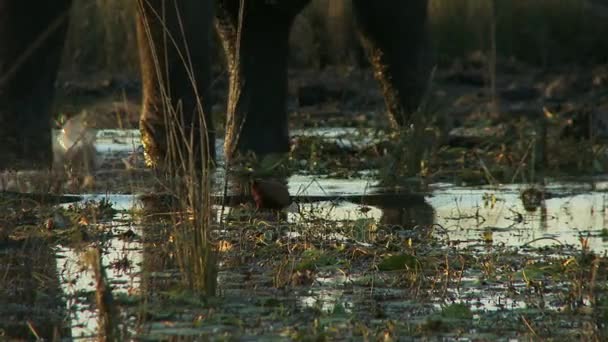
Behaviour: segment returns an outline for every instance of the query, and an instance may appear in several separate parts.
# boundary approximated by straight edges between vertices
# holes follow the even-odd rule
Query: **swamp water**
[[[340,339],[359,339],[383,337],[439,337],[462,340],[485,339],[512,339],[532,337],[549,326],[556,337],[593,335],[593,327],[608,311],[598,298],[606,295],[584,290],[588,270],[581,260],[588,255],[605,255],[608,248],[606,194],[607,183],[558,183],[545,185],[544,191],[551,194],[532,211],[524,209],[520,194],[525,185],[512,185],[497,187],[458,187],[448,184],[431,184],[422,201],[414,203],[395,202],[367,205],[341,200],[341,196],[364,198],[375,191],[376,181],[371,171],[366,177],[343,179],[297,174],[289,178],[290,193],[305,196],[326,196],[332,200],[298,204],[279,219],[270,220],[234,215],[239,209],[213,207],[214,223],[225,222],[212,236],[226,248],[219,252],[218,303],[180,295],[175,283],[180,271],[171,260],[176,257],[161,246],[171,243],[171,234],[163,231],[164,238],[147,238],[151,230],[162,231],[161,224],[134,214],[142,205],[137,195],[108,193],[83,195],[83,201],[107,201],[117,212],[113,218],[90,224],[108,236],[100,244],[108,279],[121,306],[128,306],[120,322],[126,334],[154,340],[182,336],[193,338],[271,338],[280,340],[313,336]],[[81,263],[83,248],[58,243],[54,248],[60,287],[64,295],[68,313],[70,334],[74,339],[95,339],[99,328],[93,294],[95,290],[94,274]],[[139,151],[137,131],[106,131],[97,132],[95,143],[98,161],[127,157]],[[336,138],[331,131],[319,131],[329,139]],[[134,233],[133,238],[124,238],[128,231]],[[569,272],[582,274],[568,277]]]

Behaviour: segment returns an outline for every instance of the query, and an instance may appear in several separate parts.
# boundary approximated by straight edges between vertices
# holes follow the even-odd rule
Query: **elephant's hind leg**
[[[183,0],[138,0],[139,16],[137,24],[143,85],[143,109],[140,123],[147,164],[153,167],[182,167],[192,165],[198,169],[215,157],[215,138],[211,114],[210,72],[211,30],[213,26],[212,0],[187,1]]]
[[[427,87],[430,65],[428,50],[427,23],[427,0],[353,0],[355,16],[363,43],[367,50],[374,70],[375,76],[379,81],[384,94],[386,104],[394,124],[400,126],[410,123],[410,116],[418,107]]]
[[[71,0],[40,1],[33,3],[21,0],[0,0],[0,170],[9,169],[29,169],[50,168],[53,159],[51,135],[51,109],[54,92],[54,85],[61,57],[68,25],[68,14]]]
[[[225,150],[228,160],[238,154],[252,152],[259,156],[287,152],[289,148],[288,123],[286,110],[288,37],[293,20],[299,11],[307,4],[308,0],[250,1],[229,0],[220,0],[217,11],[218,21],[218,30],[221,36],[228,61],[230,80]],[[242,3],[244,8],[239,8]]]

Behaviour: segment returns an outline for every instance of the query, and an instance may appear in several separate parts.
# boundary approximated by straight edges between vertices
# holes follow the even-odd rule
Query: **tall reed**
[[[176,6],[170,10],[176,12],[180,33],[173,31],[169,32],[170,25],[165,22],[164,13],[156,13],[153,9],[145,12],[158,17],[153,20],[142,15],[143,25],[153,57],[154,71],[158,77],[162,109],[154,108],[161,111],[165,133],[164,158],[157,166],[160,181],[177,201],[173,217],[175,253],[184,285],[191,290],[207,296],[214,296],[216,286],[216,263],[212,244],[210,240],[210,230],[212,226],[211,184],[212,170],[212,149],[216,146],[207,133],[207,126],[205,108],[202,101],[210,101],[200,94],[194,66],[198,61],[193,61],[185,34],[189,29],[182,20],[185,15],[176,4],[168,2],[166,6]],[[183,109],[180,101],[176,103],[165,83],[176,75],[169,74],[171,69],[166,57],[170,52],[177,55],[196,98],[196,117],[193,122],[185,124]],[[152,34],[152,25],[163,25],[161,37]],[[141,0],[141,6],[149,6],[148,0]],[[204,134],[197,134],[200,129]]]

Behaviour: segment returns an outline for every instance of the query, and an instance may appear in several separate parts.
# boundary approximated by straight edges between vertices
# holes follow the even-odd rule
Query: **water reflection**
[[[1,339],[14,340],[32,340],[38,338],[50,340],[56,338],[70,338],[70,330],[65,324],[67,316],[60,287],[64,282],[58,275],[53,248],[45,239],[31,237],[17,241],[7,238],[0,242],[0,272],[2,279],[0,279],[0,333]]]
[[[554,192],[555,196],[544,200],[543,205],[533,212],[526,211],[520,199],[520,192],[512,186],[501,190],[467,189],[451,189],[435,191],[428,199],[429,204],[436,210],[436,222],[447,229],[451,240],[458,240],[475,242],[481,240],[483,232],[492,231],[493,244],[503,244],[509,246],[520,246],[538,238],[554,238],[565,244],[580,246],[579,237],[588,237],[591,250],[603,253],[608,247],[608,242],[602,238],[602,231],[606,226],[606,194],[602,192],[592,192],[570,195],[565,195],[573,189],[562,195],[558,192]],[[554,245],[556,240],[540,239],[533,246]]]
[[[57,267],[60,273],[61,288],[67,299],[67,310],[70,314],[71,336],[75,339],[96,339],[98,332],[98,325],[96,307],[90,294],[95,292],[95,277],[93,272],[84,262],[84,255],[88,249],[86,245],[74,247],[59,245],[57,249]],[[102,255],[102,263],[105,268],[109,283],[113,290],[114,295],[121,294],[134,295],[140,293],[141,275],[143,257],[141,239],[125,239],[121,237],[121,233],[131,230],[139,237],[144,233],[142,228],[130,223],[132,217],[122,214],[118,214],[113,221],[100,223],[97,229],[115,236],[101,243]],[[87,195],[84,200],[94,200],[109,199],[115,209],[122,210],[130,209],[136,201],[135,196],[125,195]]]
[[[340,196],[365,196],[370,193],[373,183],[367,180],[320,180],[302,176],[294,176],[289,181],[291,192],[303,195],[320,195],[332,197],[331,201],[300,203],[298,210],[287,214],[286,220],[293,225],[312,227],[324,221],[359,227],[357,222],[366,223],[362,227],[369,229],[375,225],[400,227],[405,229],[437,223],[445,227],[451,241],[459,240],[466,244],[477,244],[483,241],[483,232],[492,231],[493,244],[519,246],[541,237],[555,238],[565,244],[579,245],[579,235],[589,236],[589,247],[597,253],[606,250],[608,243],[599,236],[606,223],[606,194],[599,192],[589,192],[546,199],[540,208],[533,212],[525,211],[516,186],[498,190],[443,188],[437,189],[422,202],[397,201],[396,198],[372,205],[339,200]],[[146,289],[162,290],[175,280],[178,270],[167,246],[171,238],[169,230],[155,218],[148,221],[140,220],[141,226],[125,225],[125,221],[121,220],[103,223],[99,229],[112,231],[115,237],[104,243],[103,261],[115,293],[138,293],[143,285]],[[80,264],[81,250],[60,246],[56,262],[61,274],[59,281],[62,289],[70,299],[67,304],[69,311],[73,313],[71,335],[75,337],[95,336],[97,324],[94,307],[88,302],[80,300],[84,294],[94,291],[93,274]],[[342,305],[346,311],[353,307],[351,295],[346,296],[339,286],[330,291],[318,292],[314,288],[298,297],[300,305],[319,307],[330,312],[337,305]],[[475,299],[474,306],[488,310],[510,307],[520,307],[522,303],[506,302],[499,297],[485,296],[481,293],[465,292],[453,296]],[[109,199],[117,209],[130,209],[138,202],[134,195],[110,195]],[[150,243],[142,244],[141,240],[127,241],[118,238],[119,233],[130,228],[139,236],[154,236]],[[319,289],[328,281],[337,281],[321,274],[314,280]],[[356,236],[355,232],[342,231],[341,236],[337,234],[327,237],[334,240]],[[540,239],[534,245],[554,244],[556,240]],[[116,267],[121,260],[128,260],[130,267],[126,269]],[[226,276],[221,276],[218,284],[221,290],[224,285],[221,280]],[[361,243],[374,236],[367,234]],[[356,279],[350,274],[348,283]],[[93,196],[86,199],[100,198]],[[220,293],[227,293],[224,288]]]
[[[535,241],[534,246],[551,245],[559,242],[580,246],[579,237],[588,237],[589,248],[597,253],[606,251],[608,243],[602,236],[602,231],[606,226],[606,194],[597,189],[606,189],[607,184],[592,186],[588,184],[556,184],[545,187],[552,195],[539,202],[535,211],[526,210],[520,198],[520,186],[514,185],[496,189],[484,188],[459,188],[448,185],[435,185],[431,194],[418,200],[408,196],[385,194],[378,196],[372,192],[377,183],[373,178],[361,179],[336,179],[298,175],[293,175],[288,180],[290,194],[302,197],[317,197],[316,201],[300,201],[294,210],[290,210],[280,219],[303,229],[298,232],[281,232],[285,234],[305,234],[321,225],[343,228],[322,236],[330,240],[353,239],[358,243],[367,243],[376,238],[378,226],[389,227],[385,233],[411,230],[417,226],[440,225],[445,228],[450,240],[462,242],[458,246],[482,245],[489,248],[495,245],[520,246]],[[115,237],[103,243],[103,261],[115,293],[132,293],[165,290],[175,282],[179,271],[169,245],[172,239],[171,227],[161,222],[162,217],[154,213],[139,218],[136,225],[124,225],[125,221],[117,220],[101,224],[99,229],[112,231]],[[75,337],[96,336],[97,324],[94,306],[84,298],[94,290],[93,274],[80,263],[82,250],[60,246],[56,262],[61,275],[58,281],[69,299],[66,305],[72,314],[71,335]],[[357,281],[357,276],[349,275],[342,279],[321,274],[315,276],[313,287],[299,295],[298,300],[301,307],[313,306],[329,312],[341,304],[348,313],[353,307],[371,305],[352,293],[346,294],[340,285]],[[505,300],[484,290],[476,291],[453,293],[452,297],[468,302],[481,309],[490,310],[521,307],[521,302]],[[98,135],[97,153],[131,153],[138,145],[138,136],[135,131],[121,137],[119,133]],[[108,195],[116,209],[130,209],[135,205],[141,205],[135,196]],[[231,293],[227,287],[244,285],[242,281],[226,281],[238,278],[225,269],[219,278],[220,293]],[[375,287],[373,292],[385,301],[402,295],[401,290]],[[137,240],[131,241],[120,239],[118,235],[129,228],[146,241]],[[397,311],[412,303],[391,302]],[[115,267],[126,260],[129,268]],[[222,185],[220,168],[218,168],[218,185]],[[222,211],[218,209],[215,217],[219,222]],[[87,199],[100,199],[102,196],[87,196]],[[225,216],[232,212],[229,208],[224,211]],[[221,140],[216,147],[221,152]],[[218,186],[217,193],[221,194],[222,187]]]

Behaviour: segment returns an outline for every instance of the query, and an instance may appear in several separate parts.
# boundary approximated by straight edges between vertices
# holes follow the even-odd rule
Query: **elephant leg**
[[[376,77],[380,83],[388,110],[394,125],[401,126],[411,123],[411,115],[418,107],[426,89],[430,68],[430,64],[428,55],[427,6],[428,0],[353,0],[353,9],[362,41],[367,50]]]
[[[147,165],[153,167],[170,167],[192,165],[198,169],[215,158],[215,135],[211,115],[212,102],[210,89],[211,79],[211,36],[213,21],[213,0],[186,1],[180,0],[138,0],[137,34],[139,46],[143,89],[143,102],[140,126]]]
[[[288,123],[286,110],[288,37],[294,18],[310,0],[256,1],[219,0],[217,12],[217,28],[222,40],[227,60],[230,79],[225,145],[226,158],[229,160],[238,154],[254,153],[259,157],[270,154],[287,152],[289,148]]]
[[[33,4],[27,1],[17,0],[0,0],[0,169],[29,169],[50,168],[53,158],[52,148],[51,109],[56,77],[60,62],[68,25],[68,17],[71,0],[40,1]]]

